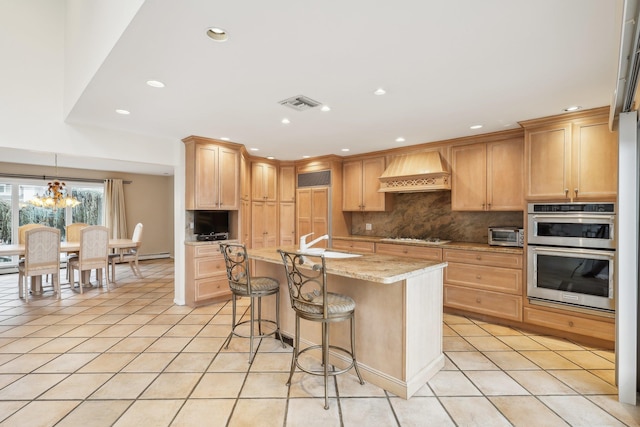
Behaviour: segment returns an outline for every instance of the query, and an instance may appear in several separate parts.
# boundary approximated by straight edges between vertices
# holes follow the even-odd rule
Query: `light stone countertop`
[[[372,236],[351,235],[347,236],[332,236],[333,239],[347,240],[390,244],[438,248],[447,249],[458,249],[493,252],[516,254],[523,254],[523,247],[518,247],[491,246],[485,243],[463,242],[451,242],[437,245],[425,243],[409,241],[399,241],[395,242],[389,241],[384,241],[382,237]]]
[[[441,269],[447,266],[447,262],[430,261],[417,259],[378,254],[364,254],[358,257],[338,259],[330,258],[325,259],[327,273],[345,277],[386,284],[390,284],[405,280],[437,269]],[[248,250],[249,258],[272,263],[282,264],[282,259],[276,248],[253,249]],[[296,246],[280,247],[283,250],[292,252],[297,250]]]

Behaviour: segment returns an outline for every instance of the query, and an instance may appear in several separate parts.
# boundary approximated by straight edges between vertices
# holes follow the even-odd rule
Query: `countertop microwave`
[[[523,228],[512,226],[497,226],[488,228],[488,244],[494,246],[501,246],[524,247],[524,232]]]

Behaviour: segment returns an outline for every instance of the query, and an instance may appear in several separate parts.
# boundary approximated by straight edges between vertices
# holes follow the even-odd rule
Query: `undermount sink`
[[[360,254],[351,253],[343,252],[339,252],[327,250],[323,248],[310,248],[300,252],[306,254],[313,256],[317,256],[324,255],[325,258],[336,258],[334,259],[343,258],[350,258],[363,256]]]

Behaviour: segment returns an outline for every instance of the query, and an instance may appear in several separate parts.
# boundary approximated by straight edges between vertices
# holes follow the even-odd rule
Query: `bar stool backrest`
[[[220,250],[224,256],[227,276],[231,290],[244,293],[251,294],[251,282],[249,261],[245,246],[242,244],[229,243],[225,244],[220,244]]]
[[[303,255],[293,252],[287,252],[279,250],[284,266],[286,274],[292,308],[295,310],[301,310],[305,313],[305,317],[310,317],[310,313],[314,313],[319,317],[328,318],[326,275],[326,268],[324,256],[315,256]],[[314,260],[319,262],[310,262]]]

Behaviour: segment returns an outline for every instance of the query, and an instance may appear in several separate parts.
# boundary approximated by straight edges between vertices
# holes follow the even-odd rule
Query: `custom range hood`
[[[384,172],[379,178],[380,182],[380,187],[379,192],[393,192],[397,193],[424,192],[447,190],[451,190],[450,175],[438,151],[427,151],[401,155],[394,157]]]

